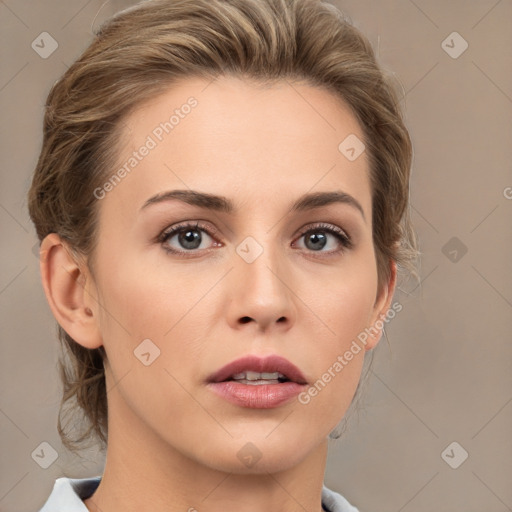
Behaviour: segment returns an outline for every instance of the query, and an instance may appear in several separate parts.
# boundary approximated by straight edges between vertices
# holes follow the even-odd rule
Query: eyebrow
[[[157,194],[147,199],[141,208],[141,211],[151,205],[174,200],[178,200],[187,204],[219,212],[231,214],[238,210],[232,200],[226,197],[192,190],[172,190]],[[365,213],[360,203],[351,195],[342,191],[334,191],[330,192],[317,192],[304,194],[295,201],[291,206],[289,212],[297,212],[308,211],[337,203],[346,204],[358,210],[366,223]]]

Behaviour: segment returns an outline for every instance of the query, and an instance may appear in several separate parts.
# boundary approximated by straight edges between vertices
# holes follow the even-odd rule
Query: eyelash
[[[202,231],[206,232],[213,239],[217,231],[203,224],[199,221],[194,222],[184,222],[164,231],[158,236],[157,240],[166,252],[182,257],[188,257],[199,250],[182,251],[171,248],[165,243],[175,235],[187,230]],[[329,224],[319,223],[301,232],[298,237],[299,239],[311,233],[320,232],[328,233],[334,236],[342,245],[342,249],[331,251],[309,251],[307,252],[323,254],[323,252],[326,256],[344,252],[353,248],[353,243],[349,235],[339,228]]]

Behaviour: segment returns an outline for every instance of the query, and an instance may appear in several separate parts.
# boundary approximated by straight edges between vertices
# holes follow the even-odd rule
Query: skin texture
[[[306,406],[296,400],[273,409],[249,409],[233,405],[206,389],[207,376],[243,354],[279,354],[300,368],[309,384],[318,380],[365,328],[370,327],[388,311],[395,286],[396,266],[388,285],[378,295],[376,262],[372,237],[371,193],[366,152],[351,163],[337,148],[350,133],[363,139],[361,128],[347,106],[329,92],[303,84],[283,81],[268,87],[234,77],[222,77],[210,83],[196,77],[181,81],[131,114],[122,127],[119,162],[121,167],[154,130],[193,95],[198,104],[159,142],[135,168],[99,201],[98,243],[92,273],[83,262],[76,261],[56,234],[49,235],[42,243],[41,271],[44,289],[56,319],[77,342],[89,348],[105,347],[107,354],[106,372],[109,412],[109,440],[104,478],[95,494],[84,502],[90,511],[198,511],[320,511],[328,434],[342,419],[356,391],[365,352],[375,346],[382,334],[368,338],[368,343]],[[201,191],[229,197],[239,209],[234,213],[216,212],[174,200],[140,208],[154,194],[176,189]],[[166,246],[186,252],[177,235],[162,244],[156,239],[163,230],[184,221],[197,221],[216,232],[212,237],[201,230],[202,244],[183,257],[164,251]],[[289,212],[290,204],[304,193],[337,191],[350,193],[363,207],[365,219],[355,207],[338,203],[305,212]],[[326,247],[317,249],[301,234],[319,223],[337,226],[349,235],[354,245],[348,250],[329,232]],[[160,349],[160,355],[147,367],[133,354],[139,343],[148,338]],[[235,250],[248,235],[264,249],[261,255],[249,264]],[[256,464],[248,468],[236,454],[250,442],[262,456]]]

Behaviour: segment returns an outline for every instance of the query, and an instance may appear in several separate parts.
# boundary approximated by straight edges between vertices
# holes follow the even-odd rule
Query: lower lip
[[[300,384],[293,382],[286,382],[275,384],[250,385],[231,381],[224,381],[226,382],[212,383],[207,384],[211,390],[228,401],[236,405],[249,408],[268,409],[280,406],[294,399],[306,386],[305,384]]]

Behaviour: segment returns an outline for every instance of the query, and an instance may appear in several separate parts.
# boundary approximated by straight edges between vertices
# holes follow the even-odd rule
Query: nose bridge
[[[283,284],[279,278],[280,260],[284,259],[281,249],[273,239],[272,235],[264,234],[266,235],[247,236],[236,248],[237,257],[241,261],[237,261],[238,272],[237,273],[238,278],[250,286],[247,291],[257,296],[261,295],[263,299],[270,293],[279,292]]]

